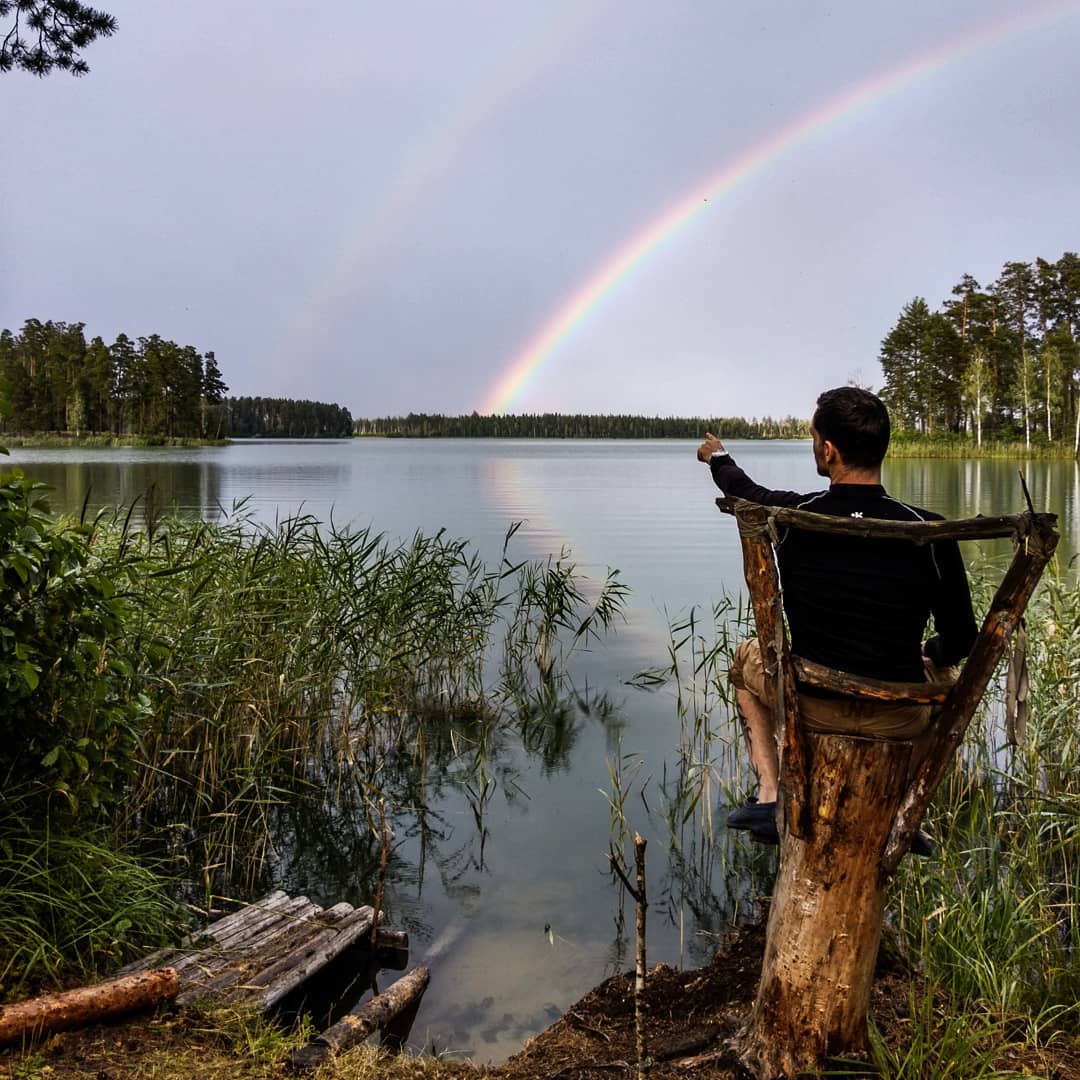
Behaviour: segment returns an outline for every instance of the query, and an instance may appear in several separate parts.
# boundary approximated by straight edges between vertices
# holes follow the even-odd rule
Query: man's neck
[[[831,484],[850,484],[881,485],[881,472],[880,467],[871,468],[852,466],[841,463],[836,464],[830,471],[829,477]]]

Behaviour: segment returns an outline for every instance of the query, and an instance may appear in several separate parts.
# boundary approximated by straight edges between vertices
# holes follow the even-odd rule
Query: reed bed
[[[573,741],[570,669],[575,654],[620,620],[626,592],[616,570],[597,582],[585,579],[566,550],[541,561],[511,559],[512,527],[496,566],[487,566],[467,544],[439,532],[396,544],[370,529],[352,533],[299,514],[270,527],[255,524],[241,506],[219,523],[157,518],[151,510],[103,515],[70,531],[108,584],[116,622],[107,642],[93,643],[98,675],[107,669],[112,693],[120,679],[140,724],[122,765],[126,787],[106,808],[51,795],[38,782],[22,792],[8,786],[0,799],[0,992],[100,971],[174,931],[181,914],[176,898],[204,912],[221,896],[244,897],[263,887],[284,859],[298,859],[326,833],[325,860],[335,867],[349,851],[349,896],[374,882],[380,834],[374,807],[384,798],[389,815],[437,841],[440,827],[429,803],[447,784],[469,793],[479,828],[495,783],[511,783],[498,764],[511,737],[537,749],[554,765],[565,760]],[[74,756],[91,752],[86,738],[72,744]],[[109,766],[108,742],[93,748]]]
[[[1001,685],[988,698],[931,810],[931,824],[940,842],[940,860],[928,865],[905,860],[892,895],[897,926],[932,978],[958,995],[982,1002],[1027,1042],[1055,1036],[1080,1022],[1080,739],[1076,725],[1080,704],[1080,583],[1060,575],[1046,580],[1027,615],[1031,709],[1026,733],[1013,744],[1007,739]]]
[[[171,826],[171,849],[198,870],[207,895],[253,882],[266,857],[274,809],[311,796],[362,790],[370,801],[396,782],[392,762],[423,763],[435,738],[482,770],[486,744],[503,725],[520,720],[525,727],[552,712],[573,654],[620,618],[626,590],[614,570],[601,582],[585,582],[567,552],[538,562],[510,559],[511,528],[498,566],[487,567],[467,544],[439,532],[396,544],[369,529],[351,533],[300,514],[271,527],[256,526],[241,513],[219,524],[170,520],[135,532],[128,521],[99,522],[95,542],[128,568],[132,609],[128,647],[141,660],[137,682],[153,706],[153,718],[143,735],[140,766],[128,805],[125,833],[143,835],[149,826]]]
[[[894,457],[909,458],[1005,459],[1010,460],[1034,459],[1057,460],[1072,460],[1078,456],[1071,441],[1049,442],[1043,437],[1036,438],[1029,445],[1020,439],[984,439],[981,444],[968,436],[945,433],[918,435],[893,431],[889,447],[889,454]]]

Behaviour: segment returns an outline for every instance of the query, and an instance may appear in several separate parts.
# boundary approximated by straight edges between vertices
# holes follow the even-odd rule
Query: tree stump
[[[740,1056],[746,1066],[759,1077],[791,1076],[834,1054],[865,1049],[867,1034],[866,1010],[882,928],[887,881],[879,865],[903,793],[912,744],[806,732],[809,810],[805,839],[785,830],[767,931],[761,978],[753,1015],[742,1039]]]
[[[865,1050],[870,987],[881,936],[886,888],[956,750],[1057,543],[1054,515],[1029,513],[952,522],[896,522],[841,518],[720,498],[716,503],[738,520],[745,570],[765,670],[773,682],[776,717],[783,735],[779,794],[780,862],[767,928],[762,973],[752,1015],[735,1043],[741,1062],[760,1080],[817,1072],[829,1056]],[[912,743],[805,731],[800,723],[793,661],[787,644],[773,543],[779,526],[929,544],[935,541],[1010,537],[1017,543],[1014,559],[993,599],[958,683],[947,693],[917,762],[911,760]],[[802,681],[862,698],[883,701],[941,700],[944,687],[886,683],[801,664]]]

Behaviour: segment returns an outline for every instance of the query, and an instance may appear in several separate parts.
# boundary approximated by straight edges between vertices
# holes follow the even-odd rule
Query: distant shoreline
[[[914,436],[906,433],[895,433],[889,449],[889,456],[898,459],[968,459],[1073,460],[1077,458],[1071,446],[1042,444],[1027,446],[1021,441],[985,441],[979,445],[961,436],[949,435]],[[237,440],[224,438],[210,439],[145,436],[76,435],[72,433],[0,434],[0,446],[27,449],[87,449],[227,446]],[[487,439],[509,441],[595,442],[636,441],[691,441],[700,436],[682,431],[664,434],[648,431],[637,434],[627,432],[609,433],[598,432],[585,434],[487,433],[442,430],[429,432],[356,432],[352,438],[429,441],[440,439]],[[768,434],[724,431],[725,424],[716,424],[721,438],[733,441],[809,441],[809,435],[789,433]],[[246,439],[242,441],[277,441],[277,437],[263,436],[256,440]],[[702,426],[701,435],[714,426]]]
[[[220,446],[228,444],[230,440],[222,438],[210,439],[152,436],[78,435],[73,433],[7,434],[0,433],[0,446],[11,448],[48,449],[61,448],[126,448]]]

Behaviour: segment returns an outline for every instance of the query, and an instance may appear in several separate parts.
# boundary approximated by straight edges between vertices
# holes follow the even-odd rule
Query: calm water
[[[617,566],[633,591],[626,626],[587,657],[576,677],[590,702],[539,748],[509,737],[493,756],[492,782],[481,796],[465,770],[443,769],[424,827],[398,819],[396,872],[387,905],[389,921],[411,930],[413,962],[431,952],[434,978],[414,1030],[415,1041],[487,1060],[501,1061],[605,975],[632,965],[633,913],[621,918],[618,893],[607,875],[609,764],[621,753],[642,760],[628,812],[630,823],[649,837],[649,962],[697,963],[710,953],[713,933],[744,903],[754,867],[770,857],[719,829],[711,844],[692,826],[673,839],[661,819],[665,782],[675,772],[679,727],[672,695],[638,691],[626,684],[636,672],[666,660],[669,619],[740,591],[741,571],[734,525],[713,507],[715,489],[689,442],[460,441],[355,440],[324,442],[251,441],[216,448],[120,450],[14,450],[10,460],[55,487],[54,508],[71,513],[135,501],[213,518],[243,501],[246,511],[266,523],[302,510],[340,525],[373,526],[395,538],[444,527],[453,535],[471,538],[485,558],[496,559],[509,524],[525,522],[515,541],[519,555],[542,556],[568,546],[582,570],[596,577]],[[1020,511],[1024,505],[1015,462],[888,461],[884,481],[894,495],[952,517]],[[275,872],[290,891],[303,891],[323,902],[367,899],[365,871],[349,854],[350,822],[328,821],[282,836]],[[810,491],[821,487],[805,442],[730,443],[731,450],[750,474],[765,485]],[[1080,517],[1080,467],[1071,462],[1022,463],[1035,506],[1059,514],[1065,558],[1071,555]],[[727,804],[714,787],[709,802],[717,813]]]

